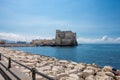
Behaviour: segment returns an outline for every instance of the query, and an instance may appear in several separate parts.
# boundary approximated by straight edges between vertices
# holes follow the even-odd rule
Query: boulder
[[[104,68],[102,70],[106,72],[108,71],[112,72],[113,67],[109,66],[104,66]]]
[[[111,72],[106,72],[104,73],[108,76],[115,77],[115,75]]]
[[[105,76],[100,76],[96,75],[95,78],[95,80],[116,80],[112,77],[108,76],[104,75]]]
[[[86,66],[82,64],[77,64],[74,68],[79,70],[83,70]]]
[[[69,75],[65,73],[61,73],[56,75],[56,77],[57,75],[56,80],[58,80],[62,77],[68,76]]]
[[[74,74],[72,73],[77,74],[78,72],[78,70],[76,69],[72,69],[74,70],[66,70],[65,72],[70,74]]]
[[[89,75],[91,76],[86,77],[85,80],[95,80],[93,75]]]
[[[79,76],[76,74],[69,74],[69,78],[70,77],[76,80],[79,80]]]
[[[86,69],[82,72],[87,74],[90,75],[94,75],[95,73],[95,71],[91,69]]]
[[[120,80],[120,76],[116,76],[116,80]]]

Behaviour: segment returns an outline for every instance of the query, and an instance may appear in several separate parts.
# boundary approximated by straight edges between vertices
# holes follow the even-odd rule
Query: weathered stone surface
[[[76,46],[77,45],[76,34],[76,33],[71,32],[73,31],[64,31],[56,30],[56,36],[55,41],[55,45],[64,46]]]
[[[70,74],[69,77],[71,77],[75,79],[79,79],[79,76],[76,74]]]
[[[108,76],[115,77],[115,75],[111,72],[106,72],[104,73]]]
[[[95,80],[93,75],[89,75],[91,76],[86,77],[85,80]]]
[[[97,76],[99,75],[95,76],[95,80],[116,80],[112,77],[108,76],[104,75],[105,76]]]
[[[75,67],[75,69],[83,70],[86,66],[82,64],[77,64]]]
[[[114,67],[108,66],[103,66],[105,67],[101,70],[106,71],[112,71],[112,68]]]
[[[96,76],[97,75],[100,76],[104,76],[105,74],[105,72],[97,72]]]
[[[120,76],[116,76],[116,80],[120,80]]]
[[[64,71],[69,74],[74,74],[72,73],[77,74],[78,72],[78,70],[76,69],[70,70],[72,69]]]
[[[95,73],[95,71],[91,69],[86,69],[82,72],[85,73],[87,75],[94,75]]]
[[[58,80],[63,77],[64,77],[69,75],[66,73],[61,73],[56,75],[56,79]]]

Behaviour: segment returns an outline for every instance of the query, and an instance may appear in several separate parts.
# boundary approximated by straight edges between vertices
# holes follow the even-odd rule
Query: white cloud
[[[103,41],[107,41],[108,40],[108,36],[104,36],[100,39]]]
[[[111,38],[107,36],[104,36],[100,38],[80,38],[76,39],[78,40],[78,43],[120,43],[120,37],[116,38]]]
[[[2,32],[4,33],[0,33],[0,39],[8,40],[13,41],[25,41],[29,42],[34,39],[52,39],[52,37],[45,37],[37,36],[33,36],[21,35],[12,33],[8,33]]]

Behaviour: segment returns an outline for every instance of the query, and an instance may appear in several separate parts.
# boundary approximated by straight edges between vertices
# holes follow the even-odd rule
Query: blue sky
[[[83,38],[88,40],[91,39],[95,39],[100,38],[101,40],[105,38],[116,39],[120,41],[120,0],[0,0],[0,34],[1,32],[0,37],[2,37],[4,40],[4,37],[8,37],[5,35],[12,34],[19,36],[23,35],[30,36],[52,37],[56,36],[55,35],[55,31],[56,29],[65,30],[72,30],[72,31],[77,33],[77,37],[80,39]],[[104,39],[107,40],[109,39]]]

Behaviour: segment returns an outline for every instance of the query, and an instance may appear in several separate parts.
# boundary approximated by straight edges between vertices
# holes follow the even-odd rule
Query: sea
[[[76,62],[81,63],[81,62],[85,63],[90,64],[94,63],[100,66],[100,67],[107,66],[111,66],[117,69],[120,69],[120,44],[79,44],[78,46],[72,47],[53,47],[47,46],[31,47],[10,47],[11,49],[16,50],[21,50],[27,52],[29,52],[33,54],[38,54],[46,56],[54,57],[61,60],[67,60]]]

